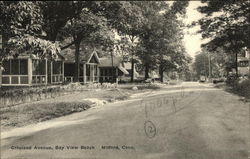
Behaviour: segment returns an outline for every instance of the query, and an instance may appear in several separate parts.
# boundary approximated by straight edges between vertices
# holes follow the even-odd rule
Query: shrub
[[[247,98],[250,98],[250,80],[248,79],[249,80],[245,80],[241,82],[238,82],[234,87],[235,91],[236,91],[241,95]]]

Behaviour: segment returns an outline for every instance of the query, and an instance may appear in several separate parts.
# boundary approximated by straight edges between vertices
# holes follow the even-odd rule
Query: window
[[[32,60],[32,74],[35,75],[39,75],[38,67],[39,63],[38,60]]]
[[[19,60],[18,59],[15,59],[11,60],[11,74],[16,75],[20,74],[19,73]]]
[[[95,69],[94,75],[97,76],[98,70],[97,65],[94,65],[94,69]]]
[[[104,76],[104,70],[102,69],[100,69],[100,76]]]
[[[8,60],[4,60],[3,63],[3,69],[4,67],[3,75],[27,75],[28,73],[28,60],[26,59],[12,59]]]
[[[64,67],[65,65],[64,70],[65,77],[66,76],[74,76],[74,64],[69,63],[71,64],[67,64],[65,63]]]
[[[27,75],[28,73],[28,61],[25,59],[21,59],[20,62],[20,74],[23,75]]]
[[[46,61],[44,60],[32,60],[32,69],[33,75],[45,75],[46,73],[46,69],[45,71],[46,65]]]
[[[53,74],[61,74],[62,72],[62,62],[60,61],[53,61]]]
[[[79,76],[83,76],[83,64],[80,64],[79,71]]]
[[[108,69],[106,67],[105,72],[105,76],[106,76],[110,75],[108,73]]]
[[[249,62],[247,61],[240,61],[239,63],[239,67],[248,67],[249,66]]]
[[[90,76],[90,65],[86,64],[86,76]]]
[[[3,63],[3,69],[4,67],[3,75],[10,75],[10,60],[4,60]]]

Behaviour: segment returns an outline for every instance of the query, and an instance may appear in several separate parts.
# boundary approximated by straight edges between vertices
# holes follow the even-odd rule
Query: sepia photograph
[[[0,159],[250,159],[250,0],[167,0],[165,1],[0,1]]]

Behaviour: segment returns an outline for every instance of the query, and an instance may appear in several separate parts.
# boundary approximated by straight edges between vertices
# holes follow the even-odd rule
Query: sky
[[[199,30],[199,26],[195,26],[197,27],[190,28],[186,28],[184,32],[185,32],[184,39],[185,46],[188,54],[192,57],[194,57],[196,53],[196,52],[201,51],[201,45],[202,41],[201,40],[201,36],[200,34],[196,34],[196,31]],[[189,5],[187,8],[187,14],[186,12],[187,17],[184,20],[184,21],[186,24],[190,24],[194,21],[196,21],[202,18],[202,14],[195,9],[203,4],[199,1],[189,1]]]

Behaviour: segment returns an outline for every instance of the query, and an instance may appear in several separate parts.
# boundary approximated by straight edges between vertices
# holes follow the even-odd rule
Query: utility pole
[[[113,63],[113,52],[110,48],[111,54],[111,58],[112,70],[111,68],[112,72],[112,83],[114,80],[114,76]]]
[[[210,82],[211,78],[211,64],[210,53],[208,51],[208,56],[209,70],[209,78],[208,76]]]
[[[205,57],[204,59],[204,69],[205,77],[207,78],[206,63]]]
[[[132,53],[131,66],[131,82],[134,82],[134,49],[133,42],[134,44],[134,39],[132,38],[131,42],[132,40]]]
[[[246,53],[248,57],[248,61],[249,67],[248,65],[249,69],[248,67],[249,71],[249,79],[250,77],[250,53],[248,47],[246,50]]]

